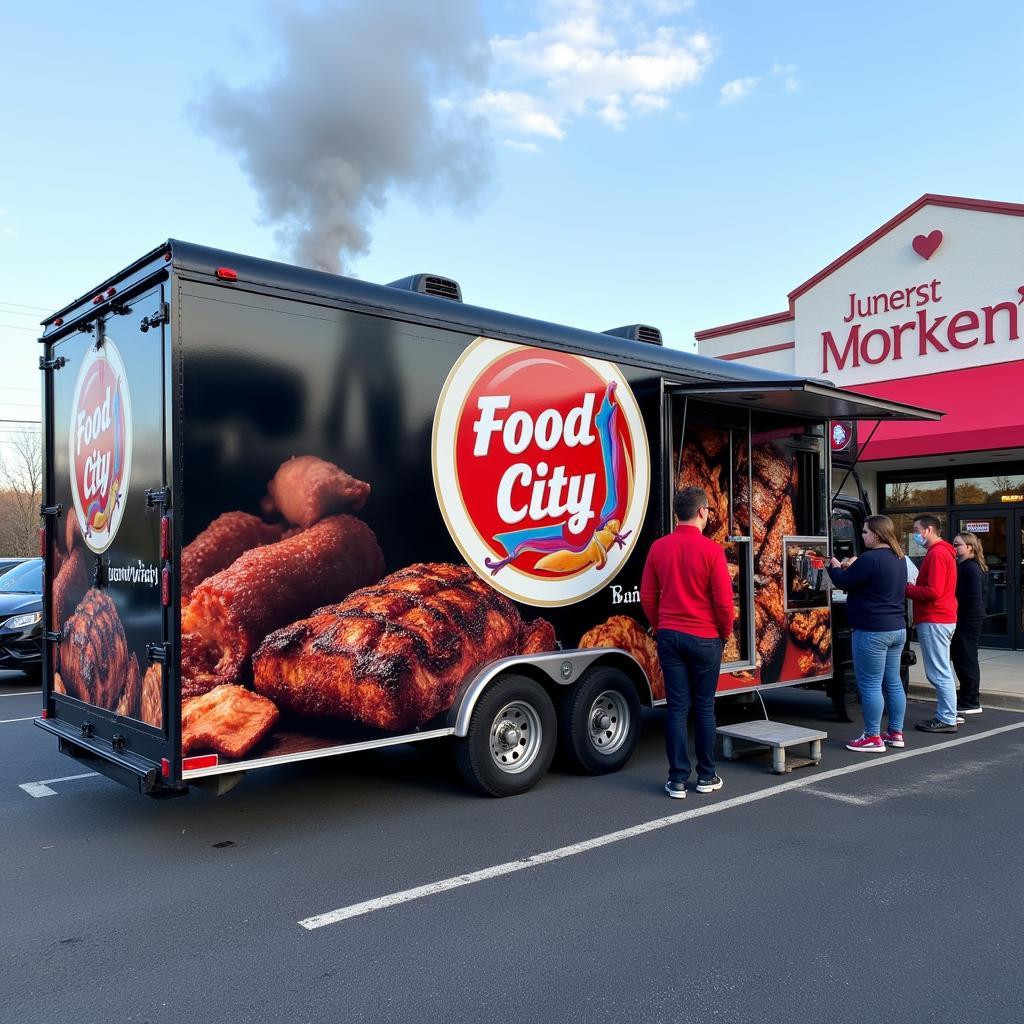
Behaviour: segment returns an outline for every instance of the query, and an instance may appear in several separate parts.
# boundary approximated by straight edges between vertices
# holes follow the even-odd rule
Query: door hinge
[[[93,333],[95,329],[95,324],[92,322],[82,322],[77,325],[77,331],[84,333]]]
[[[56,504],[47,506],[48,505],[41,506],[40,511],[40,515],[44,517],[51,516],[58,518],[63,514],[63,506],[59,503]]]
[[[146,489],[145,493],[146,503],[149,508],[155,505],[167,506],[170,501],[170,493],[169,488],[161,488],[157,489]]]
[[[66,357],[60,356],[50,359],[41,356],[39,360],[39,369],[45,371],[53,371],[61,368],[66,365]]]
[[[169,651],[169,645],[161,643],[149,643],[146,650],[148,661],[152,663],[168,664],[170,660]]]
[[[169,304],[165,302],[160,305],[158,310],[148,316],[143,317],[139,327],[141,332],[145,333],[150,329],[169,323]]]
[[[132,311],[132,307],[122,300],[115,300],[109,303],[109,308],[112,313],[116,315],[127,315]]]
[[[60,643],[62,639],[62,633],[52,630],[48,630],[43,633],[44,642]]]

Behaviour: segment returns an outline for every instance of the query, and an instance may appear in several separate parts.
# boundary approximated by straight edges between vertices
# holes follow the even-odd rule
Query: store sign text
[[[974,309],[963,309],[951,314],[935,314],[926,309],[917,309],[912,318],[883,327],[873,327],[867,330],[859,319],[908,308],[925,306],[941,301],[941,280],[932,281],[870,296],[849,295],[849,308],[843,316],[843,322],[851,324],[845,338],[837,339],[832,331],[822,331],[822,372],[826,373],[904,359],[905,355],[928,357],[995,343],[1000,323],[1006,331],[1005,340],[1019,341],[1018,307],[1024,300],[1024,286],[1020,287],[1018,300],[1000,302]]]

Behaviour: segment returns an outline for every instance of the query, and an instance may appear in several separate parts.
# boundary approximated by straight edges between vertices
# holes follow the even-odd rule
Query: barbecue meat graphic
[[[318,609],[308,618],[278,630],[265,638],[253,658],[255,690],[273,699],[280,708],[302,715],[334,717],[393,731],[415,728],[451,707],[459,687],[477,665],[518,652],[523,621],[512,603],[481,580],[468,566],[422,562],[394,573],[374,585],[358,590],[340,603]]]
[[[803,645],[812,647],[823,653],[828,653],[831,649],[830,613],[827,608],[820,608],[793,613],[790,623],[790,631],[793,638]]]
[[[198,750],[211,750],[231,758],[241,758],[262,741],[275,725],[280,714],[272,701],[239,686],[221,685],[205,694],[185,700],[182,704],[182,753],[186,755]]]
[[[519,653],[526,654],[533,654],[557,650],[556,636],[552,624],[543,618],[538,618],[528,623],[523,624],[520,638]]]
[[[665,697],[664,679],[658,659],[656,643],[635,619],[629,616],[620,615],[611,617],[603,623],[584,633],[579,642],[579,648],[594,648],[605,647],[622,649],[634,657],[648,675],[654,699],[659,700]]]
[[[341,599],[355,589],[380,578],[384,569],[383,557],[373,532],[363,522],[346,515],[331,516],[294,537],[247,551],[225,569],[199,584],[182,612],[182,695],[189,696],[205,692],[220,684],[240,682],[248,674],[248,659],[269,632],[308,614],[323,603]]]
[[[108,594],[91,588],[63,627],[60,651],[62,682],[68,694],[90,704],[112,710],[117,707],[130,672],[132,659],[128,654],[126,636],[116,608]],[[137,676],[139,666],[135,660],[135,672]]]
[[[81,547],[76,547],[69,556],[64,558],[55,579],[52,593],[53,621],[59,627],[71,616],[89,588],[89,584],[85,557]]]
[[[141,674],[137,657],[133,652],[130,659],[122,693],[115,709],[117,714],[127,717],[139,718],[139,704],[141,693]]]
[[[267,524],[257,517],[241,511],[231,511],[219,516],[182,550],[180,572],[180,587],[183,601],[188,599],[196,586],[203,580],[226,568],[246,551],[281,539],[283,528],[280,524]]]
[[[268,485],[268,506],[275,509],[291,524],[307,528],[330,514],[358,511],[364,506],[370,491],[370,485],[351,476],[334,464],[310,455],[293,458],[282,464]]]
[[[145,723],[158,728],[162,726],[162,670],[160,664],[153,664],[147,670],[143,679],[140,701],[139,718]]]

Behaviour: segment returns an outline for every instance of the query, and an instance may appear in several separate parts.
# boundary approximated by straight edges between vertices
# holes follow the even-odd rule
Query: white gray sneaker
[[[684,799],[686,796],[686,790],[685,783],[669,781],[665,783],[664,789],[671,798],[678,799]]]

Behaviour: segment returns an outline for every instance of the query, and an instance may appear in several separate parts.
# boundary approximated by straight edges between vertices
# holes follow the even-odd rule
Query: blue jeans
[[[927,679],[936,690],[937,694],[936,718],[946,724],[955,726],[956,716],[956,688],[951,665],[950,646],[956,623],[921,623],[916,626]]]
[[[685,783],[691,772],[687,743],[687,718],[692,703],[695,719],[694,727],[698,780],[715,776],[715,743],[716,733],[714,699],[720,672],[723,647],[722,640],[703,638],[672,630],[659,629],[657,635],[658,656],[665,680],[667,706],[666,727],[666,751],[669,764],[669,782]]]
[[[854,630],[852,634],[852,652],[857,684],[861,699],[865,735],[875,736],[880,734],[884,695],[884,707],[888,714],[888,731],[903,732],[906,698],[900,675],[900,658],[906,639],[906,629],[890,631],[877,631]]]

